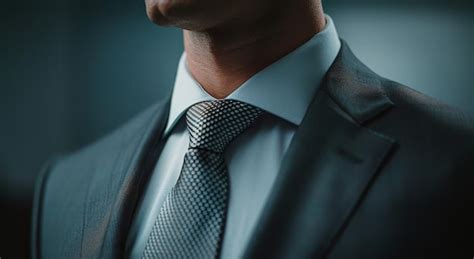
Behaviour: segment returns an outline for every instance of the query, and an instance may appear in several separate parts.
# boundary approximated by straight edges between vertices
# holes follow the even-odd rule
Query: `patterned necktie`
[[[217,100],[198,103],[189,109],[186,116],[190,142],[188,150],[185,155],[180,177],[163,204],[148,240],[142,258],[218,258],[220,251],[223,237],[229,192],[229,178],[223,155],[224,148],[257,118],[262,110],[244,103],[231,100]]]

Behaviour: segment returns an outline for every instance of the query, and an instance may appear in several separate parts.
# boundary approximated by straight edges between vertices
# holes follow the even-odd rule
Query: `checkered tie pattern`
[[[168,195],[160,211],[147,242],[142,259],[159,258],[219,258],[225,226],[230,185],[228,173],[223,154],[225,147],[236,137],[252,124],[262,111],[255,107],[242,102],[231,100],[204,101],[194,105],[188,110],[186,115],[187,125],[190,141],[179,179]]]

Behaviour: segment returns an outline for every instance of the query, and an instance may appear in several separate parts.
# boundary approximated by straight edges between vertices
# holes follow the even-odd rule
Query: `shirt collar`
[[[286,120],[296,125],[300,125],[313,96],[338,53],[341,45],[336,29],[330,17],[326,15],[326,24],[323,30],[315,35],[305,43],[279,60],[257,73],[245,82],[226,98],[241,101],[260,108],[276,116]],[[187,109],[198,102],[213,100],[216,99],[209,95],[192,76],[186,66],[186,56],[184,52],[180,60],[172,95],[170,111],[165,133],[169,132]]]

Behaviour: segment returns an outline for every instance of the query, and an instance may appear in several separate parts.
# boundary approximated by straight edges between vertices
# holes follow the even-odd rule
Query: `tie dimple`
[[[236,137],[252,124],[262,111],[255,107],[238,101],[228,100],[217,100],[195,104],[188,110],[186,118],[190,141],[189,147],[184,159],[183,167],[178,181],[169,194],[161,208],[146,245],[142,258],[217,258],[220,252],[224,230],[230,184],[228,174],[223,155],[224,148]]]

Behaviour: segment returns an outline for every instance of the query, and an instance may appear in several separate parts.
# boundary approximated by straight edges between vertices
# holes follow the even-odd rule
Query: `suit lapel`
[[[123,258],[126,238],[136,205],[143,186],[152,169],[161,150],[162,143],[161,138],[163,130],[167,120],[169,105],[169,97],[166,101],[155,104],[121,129],[104,140],[108,143],[118,143],[114,149],[110,149],[108,154],[104,154],[104,159],[113,159],[113,166],[97,167],[97,172],[93,174],[88,186],[85,204],[88,204],[85,210],[81,250],[81,258]]]
[[[113,218],[109,226],[101,254],[100,258],[124,258],[125,249],[127,236],[129,232],[135,210],[145,185],[151,174],[165,142],[162,136],[168,117],[170,102],[170,96],[163,102],[157,110],[155,107],[155,114],[150,121],[146,122],[148,126],[138,147],[136,150],[137,154],[135,158],[127,170],[127,177],[114,204],[114,212],[117,212]]]
[[[391,101],[384,95],[377,77],[357,60],[343,41],[341,50],[327,75],[324,85],[316,95],[290,145],[266,207],[253,236],[245,255],[246,258],[321,258],[325,256],[358,205],[394,144],[394,140],[362,126],[392,106]]]

